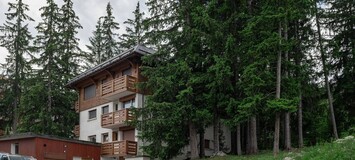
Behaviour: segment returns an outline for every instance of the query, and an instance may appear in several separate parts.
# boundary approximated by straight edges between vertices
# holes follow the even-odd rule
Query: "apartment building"
[[[144,94],[135,87],[135,84],[143,80],[143,78],[140,73],[141,57],[145,55],[151,54],[155,51],[139,45],[118,55],[86,71],[69,82],[68,86],[78,91],[79,95],[78,99],[75,105],[76,110],[79,114],[80,120],[80,124],[75,127],[74,131],[79,140],[83,140],[101,143],[101,159],[145,159],[140,150],[141,143],[137,137],[138,132],[134,127],[130,126],[125,123],[133,118],[131,111],[131,107],[139,108],[144,106]]]
[[[142,64],[141,57],[146,55],[153,54],[154,50],[139,45],[118,55],[86,71],[69,82],[68,86],[76,90],[80,94],[74,107],[80,116],[80,124],[75,127],[74,131],[79,140],[91,141],[101,143],[101,159],[105,160],[116,159],[122,159],[139,160],[148,158],[143,156],[142,150],[140,148],[144,143],[137,138],[138,130],[133,127],[128,125],[125,122],[133,119],[131,108],[133,107],[137,108],[144,107],[145,94],[136,88],[135,84],[144,80],[142,76],[139,68]],[[213,151],[212,145],[213,136],[212,127],[206,128],[205,141],[206,154],[211,155]],[[225,127],[223,127],[227,144],[225,145],[230,147],[230,131]],[[186,155],[179,156],[179,159],[185,159]],[[188,153],[188,146],[183,152]]]

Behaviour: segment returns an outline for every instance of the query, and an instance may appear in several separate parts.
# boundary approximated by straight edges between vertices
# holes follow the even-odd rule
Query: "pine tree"
[[[89,38],[90,44],[91,45],[86,45],[90,52],[89,51],[87,58],[86,56],[87,62],[87,66],[92,67],[101,63],[102,62],[103,62],[102,58],[104,51],[103,39],[102,26],[101,18],[100,17],[97,23],[96,28],[97,29],[93,32],[93,36]]]
[[[122,51],[118,48],[119,44],[117,40],[118,36],[117,32],[115,31],[119,29],[119,23],[118,23],[114,21],[115,17],[112,14],[112,8],[110,4],[111,3],[107,3],[106,11],[107,15],[100,17],[96,25],[96,29],[93,33],[93,36],[89,38],[90,44],[91,45],[86,45],[86,46],[89,50],[88,56],[86,56],[87,62],[87,66],[91,67],[101,63],[111,58],[121,52]]]
[[[326,35],[328,40],[324,40],[328,43],[326,47],[329,49],[329,53],[332,53],[328,57],[332,59],[332,64],[329,69],[331,76],[333,75],[336,82],[333,93],[335,101],[334,100],[334,105],[337,106],[335,110],[339,124],[339,132],[344,131],[351,127],[355,120],[353,115],[355,115],[354,108],[355,104],[353,100],[355,97],[354,89],[355,85],[354,81],[355,77],[355,71],[353,66],[355,66],[355,57],[354,59],[355,51],[354,52],[355,44],[354,29],[355,25],[354,14],[355,6],[354,1],[348,0],[339,1],[331,0],[327,0],[326,2],[328,6],[332,6],[330,8],[325,10],[325,15],[321,16],[326,18],[325,23],[326,29],[331,31],[330,35]],[[349,113],[348,114],[344,114],[343,110],[344,111]]]
[[[140,11],[140,4],[138,1],[137,4],[136,8],[133,13],[135,17],[132,21],[132,19],[129,19],[123,23],[129,26],[126,27],[126,33],[121,35],[120,38],[120,48],[123,49],[128,49],[133,47],[138,44],[145,45],[146,43],[144,32],[143,17],[144,15],[145,14]]]
[[[13,104],[11,104],[13,112],[12,123],[12,129],[15,134],[17,131],[17,126],[19,122],[19,109],[23,86],[20,85],[25,78],[26,72],[30,67],[25,57],[30,51],[30,41],[32,37],[28,29],[28,24],[24,24],[30,21],[34,20],[25,13],[25,12],[29,10],[28,5],[22,2],[22,0],[17,0],[17,3],[9,3],[9,11],[10,12],[6,13],[7,20],[4,25],[5,26],[0,27],[0,31],[3,33],[0,37],[1,38],[0,42],[1,46],[6,48],[10,54],[7,59],[7,77],[11,84],[11,93],[12,97]]]
[[[60,28],[64,24],[62,23],[64,15],[56,3],[52,0],[47,0],[47,5],[39,9],[43,11],[41,15],[43,21],[39,23],[37,27],[38,34],[34,42],[39,56],[32,60],[40,67],[40,69],[32,71],[30,79],[25,83],[28,87],[22,100],[24,105],[22,107],[23,111],[27,113],[23,118],[24,119],[21,128],[24,132],[31,132],[55,135],[68,137],[70,135],[76,119],[75,113],[71,106],[75,98],[75,95],[65,90],[64,86],[71,74],[68,70],[68,68],[73,69],[70,62],[70,58],[68,58],[69,53],[64,52],[66,51],[71,52],[70,49],[75,49],[76,43],[69,38],[65,41],[69,34],[65,34]],[[69,46],[75,46],[72,48]],[[34,109],[37,112],[33,112]]]
[[[322,34],[321,33],[320,22],[319,18],[320,19],[318,11],[317,2],[318,1],[314,0],[315,16],[316,23],[317,29],[317,35],[320,54],[321,54],[322,70],[324,77],[325,85],[327,93],[328,101],[328,103],[330,114],[332,126],[334,138],[337,139],[339,138],[338,135],[337,127],[334,110],[333,103],[333,98],[329,82],[329,70],[327,66],[326,55],[324,47]]]
[[[106,9],[107,16],[106,14],[103,18],[102,26],[102,30],[103,46],[104,51],[102,55],[102,61],[104,61],[111,58],[121,52],[121,51],[118,47],[118,42],[117,37],[118,39],[118,34],[114,32],[119,29],[119,23],[115,22],[115,17],[114,17],[112,12],[113,10],[110,3],[108,3]]]
[[[72,0],[64,0],[64,4],[61,8],[60,10],[62,15],[61,20],[60,28],[59,30],[62,41],[60,48],[62,49],[63,53],[62,60],[61,62],[64,69],[65,81],[67,81],[74,76],[78,74],[79,68],[79,64],[81,56],[82,51],[79,47],[79,40],[76,36],[77,32],[78,34],[78,29],[82,29],[82,26],[80,25],[78,16],[76,16],[75,12],[73,9],[73,4]]]

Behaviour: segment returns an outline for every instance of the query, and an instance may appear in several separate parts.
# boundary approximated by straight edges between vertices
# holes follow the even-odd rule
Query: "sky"
[[[146,0],[72,0],[74,4],[73,8],[76,14],[80,18],[79,22],[83,27],[83,29],[79,30],[77,36],[80,40],[79,43],[81,50],[87,50],[85,45],[89,44],[89,37],[91,37],[93,32],[95,28],[96,23],[99,17],[106,15],[106,6],[109,1],[113,9],[113,13],[116,21],[120,24],[120,30],[117,32],[120,34],[124,33],[125,29],[123,22],[129,19],[133,19],[134,17],[133,13],[132,13],[135,9],[137,2],[140,1],[141,11],[147,12],[147,9],[145,5]],[[29,29],[34,37],[38,32],[34,29],[41,20],[39,8],[46,5],[46,0],[23,0],[23,4],[24,3],[29,5],[29,9],[26,13],[36,21],[34,22],[29,22]],[[9,6],[8,5],[9,2],[16,2],[16,0],[0,0],[0,25],[2,26],[6,19],[5,14],[8,10]],[[0,64],[5,63],[5,59],[8,53],[6,49],[0,46]],[[53,0],[60,6],[63,4],[63,0]],[[146,15],[149,13],[145,13]]]

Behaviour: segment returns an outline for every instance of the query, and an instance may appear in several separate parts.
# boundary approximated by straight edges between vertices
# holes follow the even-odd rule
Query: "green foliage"
[[[134,19],[129,19],[124,22],[124,24],[128,25],[126,28],[126,33],[121,35],[119,38],[120,40],[119,44],[121,48],[125,49],[129,49],[133,47],[138,44],[145,45],[146,45],[147,42],[146,41],[145,31],[143,18],[144,14],[144,12],[141,12],[140,8],[140,4],[138,0],[136,8],[133,12],[134,16]]]
[[[291,112],[295,112],[297,109],[297,107],[296,107],[299,102],[299,100],[297,99],[293,99],[293,100],[282,98],[278,98],[280,99],[268,100],[267,103],[268,108],[269,108],[276,112],[280,112],[284,111]]]
[[[118,47],[118,39],[117,41],[118,34],[116,33],[119,28],[119,23],[115,22],[115,18],[112,14],[112,7],[110,3],[108,3],[106,7],[106,14],[105,16],[101,16],[97,22],[96,29],[93,33],[93,36],[89,38],[90,44],[85,46],[91,51],[85,56],[87,68],[88,67],[92,67],[97,65],[105,61],[121,52],[121,51]]]

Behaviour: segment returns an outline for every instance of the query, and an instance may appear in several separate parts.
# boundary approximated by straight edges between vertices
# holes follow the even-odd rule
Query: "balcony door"
[[[135,141],[135,129],[131,129],[129,130],[121,131],[123,132],[123,136],[122,139],[124,140]]]

